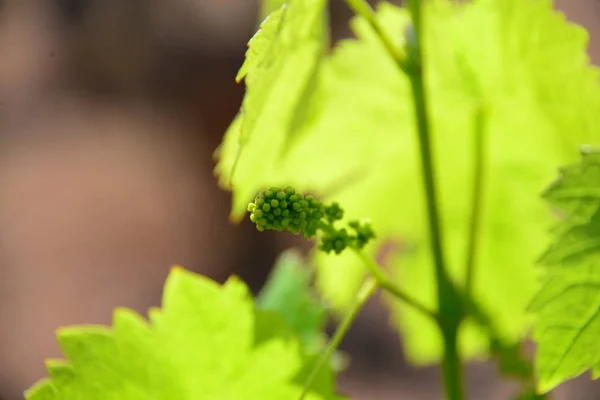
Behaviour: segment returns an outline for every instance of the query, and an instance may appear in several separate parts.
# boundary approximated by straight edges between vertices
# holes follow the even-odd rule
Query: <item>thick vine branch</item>
[[[428,106],[424,81],[422,42],[423,32],[423,22],[421,4],[420,0],[409,0],[408,4],[412,17],[412,37],[407,37],[408,59],[408,67],[407,71],[410,81],[413,95],[423,176],[429,227],[430,245],[434,260],[440,320],[440,328],[442,332],[444,343],[444,357],[442,365],[445,392],[448,400],[460,400],[464,398],[462,365],[458,347],[458,333],[464,317],[463,298],[459,293],[449,276],[445,262],[440,211],[438,205],[434,159],[431,141],[431,135],[428,117]]]

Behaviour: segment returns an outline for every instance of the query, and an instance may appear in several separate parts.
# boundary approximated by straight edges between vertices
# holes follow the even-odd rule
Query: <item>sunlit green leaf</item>
[[[234,201],[237,205],[247,203],[261,187],[261,182],[278,177],[277,163],[289,142],[293,127],[299,124],[298,115],[304,115],[313,95],[316,76],[327,46],[326,0],[292,0],[269,15],[249,44],[245,62],[238,73],[237,80],[245,79],[246,93],[238,120],[228,132],[228,136],[237,137],[237,145],[227,138],[229,145],[223,148],[219,154],[220,164],[216,171],[223,185],[231,185],[235,188]],[[231,216],[239,218],[240,212],[236,210]]]
[[[532,306],[538,317],[534,338],[538,344],[536,360],[539,391],[547,392],[566,380],[576,377],[600,362],[600,350],[597,345],[600,334],[600,263],[590,261],[589,266],[559,271],[541,289]]]
[[[260,20],[264,20],[267,16],[273,12],[278,9],[286,3],[286,0],[260,0],[259,5],[260,3]]]
[[[483,110],[486,141],[484,199],[480,245],[477,249],[473,291],[478,301],[495,321],[504,340],[513,341],[526,333],[530,320],[524,311],[535,290],[538,274],[533,265],[544,246],[545,231],[553,216],[537,195],[552,178],[556,166],[574,159],[577,144],[593,141],[598,125],[599,94],[597,70],[589,66],[586,53],[587,35],[583,29],[567,22],[562,15],[552,10],[548,0],[482,0],[461,4],[440,0],[425,3],[424,62],[437,180],[447,261],[453,279],[464,281],[473,170],[472,159],[475,115]],[[242,217],[247,203],[258,189],[274,185],[292,185],[303,192],[312,191],[343,205],[348,219],[370,218],[380,240],[366,250],[376,259],[383,248],[397,247],[411,250],[399,256],[386,258],[396,280],[407,292],[433,308],[437,305],[434,274],[430,254],[412,96],[409,83],[366,22],[356,18],[352,25],[358,39],[339,42],[331,56],[323,60],[301,124],[294,125],[292,146],[281,148],[289,143],[289,124],[269,125],[253,131],[254,147],[244,146],[235,171],[245,171],[233,183],[233,215]],[[351,304],[365,271],[353,253],[337,257],[317,254],[318,285],[326,298],[339,310]],[[437,362],[441,355],[441,338],[430,320],[394,301],[392,314],[403,332],[407,358],[416,363]],[[410,19],[406,11],[383,2],[378,9],[378,18],[390,38],[400,47]],[[461,348],[466,356],[477,356],[487,351],[487,340],[469,324],[462,333]],[[275,100],[272,112],[263,110],[263,119],[280,120]],[[221,164],[228,165],[236,152],[222,151]]]
[[[561,170],[561,176],[548,190],[545,197],[566,214],[554,233],[554,241],[541,260],[547,267],[544,283],[531,306],[537,317],[534,337],[538,344],[536,363],[540,392],[546,392],[563,382],[597,366],[600,362],[600,349],[598,345],[600,336],[600,224],[598,213],[600,206],[600,197],[597,192],[600,184],[600,152],[586,150],[583,154],[582,161]]]
[[[299,343],[294,337],[275,334],[254,333],[256,320],[254,305],[247,287],[240,281],[231,278],[223,287],[208,279],[176,268],[171,273],[165,286],[162,309],[151,311],[150,324],[130,310],[121,309],[115,313],[112,328],[98,327],[78,327],[62,329],[57,337],[67,360],[48,363],[50,378],[40,382],[25,395],[28,400],[85,400],[210,399],[220,400],[273,399],[290,400],[299,396],[302,387],[297,380],[311,361],[302,356]],[[310,398],[315,400],[331,398],[312,393]]]

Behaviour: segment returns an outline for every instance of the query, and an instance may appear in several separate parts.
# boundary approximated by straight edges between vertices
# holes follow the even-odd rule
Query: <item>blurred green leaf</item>
[[[258,307],[263,310],[275,311],[283,317],[294,332],[303,342],[308,349],[317,349],[323,340],[322,336],[326,319],[326,311],[311,287],[313,271],[306,266],[302,256],[298,251],[288,250],[280,256],[266,284],[262,290],[257,300]]]
[[[289,324],[290,316],[285,316],[277,311],[258,309],[256,313],[256,345],[275,338],[293,338],[298,336],[295,331]],[[342,400],[347,398],[343,396],[337,395],[335,384],[337,375],[331,363],[321,368],[311,386],[311,390],[325,399],[330,400]],[[315,349],[313,344],[304,343],[301,349],[302,365],[301,369],[294,379],[294,382],[300,386],[304,384],[318,360],[318,356],[321,349]]]
[[[152,311],[149,324],[132,311],[121,309],[115,312],[112,328],[98,327],[76,327],[62,329],[57,337],[67,360],[48,362],[49,377],[36,385],[26,393],[27,400],[101,400],[194,399],[242,400],[293,399],[299,397],[302,387],[297,380],[311,361],[301,354],[299,342],[293,336],[285,337],[274,334],[255,334],[255,308],[247,286],[235,279],[230,279],[222,286],[208,279],[176,268],[170,274],[165,285],[162,309]],[[310,399],[335,399],[312,392]],[[264,340],[259,342],[254,339],[261,336]]]

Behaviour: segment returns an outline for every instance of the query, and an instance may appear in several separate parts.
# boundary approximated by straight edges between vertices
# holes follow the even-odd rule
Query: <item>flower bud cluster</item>
[[[302,234],[308,239],[315,237],[319,229],[322,233],[319,249],[327,253],[334,252],[339,255],[347,247],[362,249],[370,239],[375,238],[375,234],[369,222],[349,221],[348,228],[336,229],[334,223],[344,218],[344,211],[337,202],[327,206],[310,196],[306,196],[296,192],[291,186],[284,189],[273,187],[266,190],[259,192],[254,201],[248,205],[247,209],[250,214],[250,219],[256,226],[259,231],[271,230],[280,231],[286,230],[295,234]]]
[[[259,231],[270,230],[282,231],[286,230],[296,234],[303,233],[306,238],[314,237],[320,221],[324,214],[323,208],[322,204],[311,196],[304,196],[290,187],[283,189],[276,187],[259,192],[253,203],[249,204],[247,209],[250,213],[250,220],[255,223]]]
[[[349,234],[346,228],[338,229],[340,230],[330,229],[325,230],[321,242],[319,249],[327,253],[333,252],[339,254],[348,247],[349,247],[361,250],[371,239],[375,238],[375,234],[370,223],[367,221],[360,222],[356,221],[351,221],[348,225],[354,232]]]

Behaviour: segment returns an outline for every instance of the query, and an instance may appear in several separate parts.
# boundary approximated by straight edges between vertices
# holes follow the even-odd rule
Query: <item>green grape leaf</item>
[[[600,251],[600,215],[599,211],[600,199],[600,153],[590,150],[584,149],[582,162],[562,169],[561,176],[546,192],[544,196],[549,203],[558,208],[559,211],[565,213],[567,217],[553,230],[559,238],[546,250],[541,259],[542,263],[550,265],[560,263],[576,263],[580,260]]]
[[[245,61],[236,77],[238,81],[245,79],[246,91],[240,114],[227,134],[235,137],[236,145],[230,140],[227,152],[218,152],[220,162],[215,171],[224,186],[231,185],[236,188],[233,199],[237,204],[248,203],[261,187],[255,184],[271,176],[276,176],[277,171],[271,169],[283,152],[286,145],[290,139],[293,128],[303,120],[314,92],[315,78],[327,45],[326,0],[291,0],[268,16],[250,42]],[[236,211],[231,217],[239,217],[240,213]],[[284,135],[272,134],[285,131]]]
[[[537,317],[534,338],[537,342],[536,366],[538,378],[538,390],[545,393],[566,380],[578,376],[587,370],[596,368],[600,362],[600,350],[597,345],[600,334],[600,199],[598,192],[600,181],[600,152],[585,148],[580,163],[562,169],[560,178],[546,191],[545,196],[548,201],[566,215],[554,231],[554,241],[541,259],[547,271],[543,284],[530,307]]]
[[[162,308],[151,311],[149,323],[132,311],[121,308],[115,312],[112,328],[91,326],[66,328],[59,331],[58,341],[68,361],[52,361],[48,363],[49,378],[41,381],[26,393],[27,400],[114,399],[232,399],[291,399],[299,396],[302,386],[295,381],[304,368],[298,339],[276,335],[255,334],[256,316],[254,305],[247,286],[233,277],[222,286],[208,279],[177,268],[171,272],[165,285]],[[311,392],[310,398],[315,400],[328,398]],[[256,341],[261,335],[265,340]]]
[[[565,167],[560,170],[561,175],[545,192],[543,196],[548,203],[564,213],[568,213],[564,225],[569,226],[588,221],[590,217],[594,214],[597,208],[598,199],[600,199],[600,174],[599,163],[600,155],[591,148],[584,146],[582,149],[582,158],[581,162]]]
[[[311,286],[312,278],[312,270],[307,268],[301,254],[294,250],[288,250],[280,256],[266,284],[261,291],[257,300],[257,306],[262,310],[276,311],[286,319],[287,323],[308,349],[317,349],[323,341],[323,332],[326,319],[326,309],[319,301]]]
[[[562,270],[553,274],[542,287],[531,305],[531,309],[536,312],[537,320],[534,337],[537,343],[536,366],[538,378],[538,390],[543,393],[547,392],[567,380],[575,377],[592,368],[600,362],[600,350],[597,345],[600,334],[600,266],[596,260],[589,260],[585,265]]]
[[[513,342],[525,334],[532,320],[525,310],[537,288],[539,272],[533,266],[544,245],[546,228],[553,216],[539,199],[538,190],[551,180],[556,166],[572,160],[577,143],[593,142],[599,127],[596,109],[600,106],[598,70],[589,65],[586,53],[587,33],[553,10],[548,1],[524,0],[481,0],[462,4],[441,0],[424,3],[424,64],[443,231],[449,273],[458,282],[465,282],[465,264],[471,202],[475,116],[482,112],[486,147],[482,222],[472,291],[483,308],[496,322],[502,341]],[[330,56],[321,60],[314,89],[303,110],[306,117],[293,128],[293,141],[282,157],[281,144],[290,144],[289,124],[255,131],[238,162],[236,171],[245,171],[244,178],[234,179],[232,215],[240,219],[255,192],[266,187],[291,185],[304,192],[311,191],[344,206],[347,220],[370,218],[379,239],[364,250],[375,259],[388,245],[400,243],[411,250],[387,259],[396,280],[408,293],[430,307],[437,305],[433,266],[430,254],[412,95],[409,81],[387,53],[368,23],[356,17],[351,24],[357,38],[340,42]],[[365,273],[359,259],[350,253],[336,256],[317,253],[315,260],[318,266],[317,284],[327,301],[341,311],[350,305]],[[395,321],[404,335],[405,353],[412,363],[425,364],[440,361],[443,343],[436,327],[429,319],[398,302],[390,301]],[[377,8],[377,17],[385,32],[399,49],[404,46],[404,33],[410,21],[407,11],[384,2]],[[459,345],[465,357],[477,357],[488,352],[488,339],[472,324],[465,324]],[[222,165],[231,165],[236,146],[223,146],[220,158]],[[234,122],[223,144],[243,133],[243,123]],[[264,119],[280,120],[275,114],[263,114]],[[250,149],[251,141],[262,144]]]
[[[478,302],[491,315],[505,340],[514,341],[526,333],[529,320],[524,311],[535,290],[537,272],[532,266],[544,243],[544,229],[552,217],[537,199],[537,192],[550,178],[556,164],[570,159],[576,143],[592,134],[595,117],[571,85],[572,80],[591,104],[598,104],[597,72],[588,66],[585,54],[586,35],[582,29],[568,24],[543,1],[502,1],[488,0],[458,7],[432,4],[426,11],[425,54],[427,68],[434,142],[447,260],[453,276],[458,282],[464,281],[471,198],[473,146],[476,114],[483,108],[486,149],[482,221],[473,287]],[[410,143],[389,167],[388,181],[401,180],[404,190],[391,195],[399,209],[421,213],[414,216],[403,213],[393,223],[404,228],[398,232],[419,247],[397,262],[396,273],[398,281],[412,295],[433,306],[436,300],[433,264],[427,247],[422,194],[415,143]],[[401,304],[394,303],[396,320],[405,333],[408,356],[417,363],[439,360],[442,343],[433,325],[419,314]],[[486,352],[487,340],[472,325],[464,325],[460,346],[468,358]],[[385,192],[381,191],[370,196],[383,197]],[[556,80],[564,80],[564,72],[570,75],[562,84]],[[398,15],[398,27],[403,18]],[[579,114],[580,121],[572,118]]]

